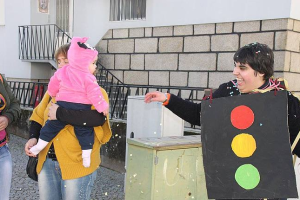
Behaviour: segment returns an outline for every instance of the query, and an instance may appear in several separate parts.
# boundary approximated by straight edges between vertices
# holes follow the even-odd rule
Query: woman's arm
[[[13,94],[10,87],[7,83],[5,79],[3,79],[3,84],[5,88],[7,95],[9,99],[10,103],[9,107],[1,114],[6,117],[7,117],[8,121],[8,123],[10,123],[17,120],[19,117],[21,112],[20,103],[17,99]]]
[[[101,113],[97,112],[97,110],[73,110],[67,109],[60,107],[56,104],[52,103],[50,107],[49,108],[49,119],[53,120],[57,119],[72,125],[81,126],[87,126],[92,127],[101,126],[105,123],[106,119],[106,117]]]
[[[34,156],[35,158],[35,155],[31,153],[30,148],[35,145],[36,145],[40,134],[40,131],[42,127],[43,126],[38,123],[34,121],[31,121],[30,127],[29,130],[29,139],[25,145],[25,149],[24,147],[25,153],[29,156]]]
[[[40,135],[40,131],[44,122],[44,114],[47,106],[50,100],[50,97],[47,91],[43,97],[41,101],[36,108],[35,107],[30,118],[31,124],[30,122],[29,133],[29,139],[25,145],[25,148],[24,148],[26,155],[35,157],[35,155],[31,153],[30,148],[37,144],[37,141]]]
[[[40,133],[40,131],[42,127],[40,124],[34,121],[31,121],[30,127],[29,130],[29,139],[25,145],[25,148],[24,148],[26,155],[36,157],[35,155],[31,153],[30,148],[32,148],[35,144],[36,146]]]
[[[168,105],[165,106],[175,114],[184,120],[194,125],[200,125],[200,117],[201,107],[201,103],[194,103],[187,100],[183,100],[183,99],[172,94],[171,94]]]
[[[299,99],[294,96],[293,96],[291,92],[288,92],[288,123],[290,132],[292,137],[296,137],[300,130],[300,103]]]
[[[59,107],[58,107],[57,111],[56,116],[58,120],[63,121],[71,125],[84,126],[82,125],[92,127],[101,126],[105,123],[106,119],[106,117],[102,114],[104,113],[100,113],[96,110],[69,110]]]
[[[169,101],[169,103],[165,106],[169,109],[175,114],[184,120],[194,125],[200,125],[200,123],[201,103],[194,103],[187,100],[183,100],[183,99],[171,94]],[[222,97],[226,96],[226,93],[227,83],[223,83],[225,84],[220,85],[218,89],[212,94],[213,99]],[[210,97],[208,96],[204,99],[208,100]]]
[[[179,117],[188,122],[194,125],[200,125],[200,118],[201,104],[194,103],[187,100],[185,100],[172,94],[165,94],[161,92],[157,91],[153,91],[155,92],[150,92],[145,95],[145,100],[144,98],[145,103],[157,102],[161,102],[164,105],[171,111]]]
[[[30,136],[29,134],[29,139],[33,138],[38,139],[40,135],[40,131],[42,127],[43,126],[38,123],[34,121],[31,121],[31,123],[29,128],[29,132]]]
[[[292,95],[292,93],[288,91],[287,93],[288,95],[288,124],[290,136],[290,140],[291,144],[292,145],[298,134],[300,130],[300,103],[299,99]],[[293,152],[295,154],[299,157],[300,155],[300,142],[299,140]]]

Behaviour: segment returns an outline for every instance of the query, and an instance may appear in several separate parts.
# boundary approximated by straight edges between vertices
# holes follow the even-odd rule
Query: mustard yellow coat
[[[108,142],[112,134],[111,129],[109,123],[109,116],[107,116],[107,120],[103,126],[94,127],[95,137],[94,143],[91,155],[91,164],[89,168],[85,168],[82,163],[82,156],[81,158],[82,151],[77,138],[74,132],[74,127],[70,125],[65,126],[57,135],[39,154],[37,169],[37,173],[39,174],[43,166],[48,151],[52,143],[54,144],[55,151],[61,170],[63,180],[73,179],[82,177],[92,173],[99,167],[101,161],[100,154],[100,149],[101,145]],[[47,92],[39,104],[34,110],[30,120],[34,121],[44,126],[48,118],[48,110],[50,97]],[[105,100],[109,102],[107,94],[105,90],[101,88],[101,91]],[[56,102],[54,98],[50,101],[54,103]]]

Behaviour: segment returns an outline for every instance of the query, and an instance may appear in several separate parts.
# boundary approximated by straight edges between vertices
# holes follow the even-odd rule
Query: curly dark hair
[[[251,68],[257,72],[264,74],[264,80],[266,80],[273,76],[274,72],[274,56],[273,52],[267,45],[258,43],[259,42],[254,42],[256,43],[251,43],[242,47],[239,49],[237,51],[234,55],[234,61],[242,64],[246,64],[250,65]]]

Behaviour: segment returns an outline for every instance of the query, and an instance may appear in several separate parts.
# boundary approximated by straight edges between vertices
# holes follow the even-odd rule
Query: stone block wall
[[[222,83],[233,79],[232,71],[233,69],[233,55],[237,49],[249,43],[256,42],[265,43],[274,51],[275,57],[275,76],[287,78],[291,90],[300,94],[300,21],[292,19],[274,19],[272,20],[266,20],[204,24],[178,26],[135,28],[117,29],[109,30],[97,45],[100,55],[100,61],[106,68],[111,69],[114,74],[122,81],[127,84],[174,86],[201,87],[216,88]]]

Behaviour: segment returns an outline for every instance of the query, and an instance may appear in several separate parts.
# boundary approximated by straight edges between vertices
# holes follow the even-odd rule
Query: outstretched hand
[[[156,102],[164,102],[166,98],[165,94],[161,92],[157,91],[153,92],[150,92],[145,95],[145,100],[144,98],[145,103]]]

